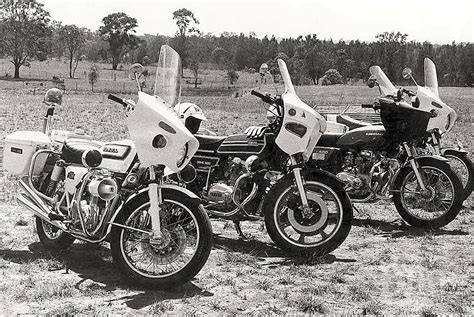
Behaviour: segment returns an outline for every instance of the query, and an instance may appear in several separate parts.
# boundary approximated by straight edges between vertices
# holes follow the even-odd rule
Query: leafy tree
[[[187,59],[188,55],[187,50],[187,37],[193,34],[200,35],[200,31],[195,27],[200,23],[191,11],[185,8],[183,8],[173,12],[173,20],[175,20],[178,28],[175,39],[175,50],[179,53],[183,63],[183,67],[187,65]]]
[[[323,76],[325,72],[328,68],[328,62],[329,62],[327,54],[318,50],[316,47],[307,52],[304,58],[304,69],[315,85],[319,84],[319,79]]]
[[[119,62],[120,62],[123,55],[126,51],[137,47],[139,43],[138,37],[132,34],[136,32],[135,28],[138,26],[136,19],[128,16],[128,15],[122,12],[117,12],[104,17],[102,21],[105,24],[99,28],[99,31],[105,41],[109,42],[109,49],[112,59],[112,69],[116,70]]]
[[[211,57],[214,63],[216,63],[220,68],[230,60],[229,56],[230,56],[229,52],[224,49],[220,47],[216,47],[213,51],[212,50]]]
[[[89,73],[88,74],[89,83],[91,84],[91,91],[94,92],[94,86],[97,82],[99,77],[99,73],[98,69],[96,65],[93,65],[90,69]]]
[[[59,39],[63,44],[66,50],[67,56],[69,60],[69,74],[70,78],[74,78],[77,67],[82,55],[83,55],[88,31],[87,29],[77,27],[76,25],[66,25],[61,27],[59,31]]]
[[[1,5],[0,3],[0,46],[6,56],[11,57],[11,62],[14,66],[14,78],[19,78],[20,74],[20,67],[24,65],[28,57],[34,56],[44,48],[45,39],[50,35],[50,31],[48,27],[49,21],[49,13],[43,9],[43,4],[35,2],[23,1],[8,1]]]

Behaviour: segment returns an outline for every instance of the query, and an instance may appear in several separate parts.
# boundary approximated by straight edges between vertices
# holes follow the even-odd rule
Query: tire
[[[471,194],[473,189],[473,169],[472,162],[469,158],[466,153],[460,153],[457,151],[450,150],[446,150],[443,155],[445,157],[450,161],[449,163],[452,169],[456,174],[461,181],[463,189],[462,201],[466,200]]]
[[[212,230],[210,221],[205,211],[199,208],[198,204],[186,194],[175,190],[163,189],[163,206],[161,218],[162,232],[166,234],[169,240],[166,246],[161,248],[151,244],[149,237],[134,231],[113,225],[110,238],[112,257],[121,272],[124,279],[133,284],[162,289],[172,288],[190,281],[201,269],[208,259],[212,246]],[[150,229],[150,218],[148,213],[143,213],[149,206],[148,192],[144,192],[131,201],[115,221],[124,225],[138,227],[143,230]],[[180,265],[176,264],[184,255],[189,243],[188,238],[191,242],[192,254],[188,258],[184,258],[183,265],[175,270],[171,265]],[[145,260],[142,256],[133,261],[133,254],[136,250],[144,251],[140,254],[145,254]],[[166,269],[171,268],[173,272],[161,272],[160,268]],[[142,264],[149,260],[150,270]],[[131,243],[135,243],[132,250],[127,250]],[[171,207],[175,208],[172,215]],[[174,225],[173,229],[169,225]],[[163,266],[165,260],[167,264]]]
[[[301,173],[305,181],[305,185],[308,201],[312,207],[312,215],[304,217],[301,207],[301,202],[295,182],[293,173],[287,175],[283,178],[272,188],[265,201],[263,209],[266,227],[270,237],[277,246],[284,250],[293,254],[307,256],[322,256],[333,251],[341,245],[350,232],[353,216],[351,203],[341,183],[331,174],[323,172],[313,173],[304,169]],[[327,207],[330,200],[329,207],[333,207],[331,212]]]
[[[461,182],[457,176],[451,169],[449,164],[433,158],[424,158],[418,160],[419,168],[430,190],[429,195],[423,196],[420,191],[416,177],[410,165],[404,166],[396,177],[392,188],[394,192],[393,198],[396,209],[404,221],[413,226],[427,228],[439,228],[448,224],[456,218],[462,206],[462,186]],[[441,190],[443,190],[443,198]]]
[[[41,242],[45,248],[55,251],[56,250],[62,250],[66,249],[72,245],[75,240],[75,238],[61,230],[51,225],[36,215],[36,227],[38,236]]]

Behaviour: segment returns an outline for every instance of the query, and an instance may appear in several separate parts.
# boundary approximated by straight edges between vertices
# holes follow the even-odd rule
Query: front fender
[[[419,164],[424,165],[428,164],[430,160],[437,160],[445,163],[448,164],[449,160],[442,156],[438,155],[422,155],[414,157],[415,161]],[[411,168],[409,159],[398,169],[393,177],[392,185],[402,170],[406,168]]]
[[[461,150],[453,148],[441,148],[441,155],[445,155],[445,152],[453,152],[460,155],[467,155],[468,153],[467,151],[463,150]]]
[[[198,207],[201,203],[201,199],[195,194],[189,190],[185,188],[176,185],[168,184],[164,184],[159,187],[162,191],[163,198],[166,198],[171,192],[176,191],[181,193],[191,198],[192,202]],[[137,199],[143,195],[148,195],[148,189],[150,188],[146,187],[133,194],[129,196],[123,204],[116,210],[111,219],[110,222],[114,222],[117,216],[121,213],[124,208],[133,203],[133,201]]]
[[[301,175],[304,177],[306,175],[314,175],[315,177],[322,178],[324,177],[333,179],[334,180],[344,188],[344,183],[338,178],[333,174],[327,171],[321,169],[315,168],[308,168],[310,169],[305,169],[301,171]]]

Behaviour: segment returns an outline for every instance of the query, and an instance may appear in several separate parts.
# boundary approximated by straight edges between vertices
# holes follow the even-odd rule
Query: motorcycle
[[[375,73],[375,77],[376,82],[380,88],[382,94],[389,95],[400,95],[406,99],[413,107],[434,113],[430,119],[425,136],[416,145],[418,151],[428,154],[434,154],[442,156],[448,159],[451,166],[461,181],[463,186],[462,197],[463,202],[472,193],[473,187],[474,172],[472,162],[468,156],[468,152],[462,149],[462,144],[458,143],[459,148],[443,147],[441,143],[441,137],[450,132],[453,127],[457,117],[456,112],[441,100],[439,96],[435,64],[428,58],[424,58],[424,75],[425,87],[418,85],[412,75],[412,70],[406,67],[403,71],[403,77],[406,79],[412,79],[417,87],[417,92],[413,92],[404,88],[397,90],[386,76],[381,70]],[[348,106],[340,115],[328,115],[328,120],[343,124],[351,129],[371,125],[370,123],[355,119],[345,114],[348,109]],[[373,83],[370,87],[375,87]]]
[[[5,142],[4,166],[9,173],[20,177],[19,183],[23,191],[17,200],[35,214],[37,233],[42,244],[49,249],[58,250],[67,248],[77,239],[91,243],[110,242],[113,260],[125,279],[132,283],[161,288],[167,288],[187,282],[197,274],[206,262],[212,248],[212,230],[209,218],[198,197],[190,191],[178,186],[162,183],[166,173],[182,171],[198,148],[198,142],[173,113],[171,106],[179,100],[181,64],[179,55],[170,46],[162,46],[157,71],[154,97],[138,90],[138,103],[109,95],[109,99],[119,103],[126,109],[126,122],[131,139],[109,142],[99,142],[79,133],[50,129],[55,108],[61,104],[62,98],[59,90],[48,91],[45,101],[48,105],[43,131],[18,131],[7,136]],[[140,65],[133,65],[134,77],[139,87]]]
[[[342,183],[333,175],[319,169],[306,168],[305,163],[309,158],[316,143],[327,127],[323,117],[306,104],[301,101],[296,94],[284,61],[278,59],[278,64],[285,87],[285,92],[280,96],[274,98],[252,90],[251,94],[258,97],[278,112],[278,118],[267,132],[260,137],[252,138],[245,134],[239,134],[227,136],[195,135],[201,145],[191,161],[196,170],[195,175],[187,178],[186,187],[201,197],[210,216],[226,219],[233,221],[240,236],[244,237],[239,223],[244,220],[255,221],[264,219],[267,231],[274,243],[284,250],[292,253],[322,255],[333,251],[345,240],[350,231],[352,220],[352,208]]]
[[[446,158],[436,155],[420,154],[416,147],[417,142],[424,137],[434,113],[412,107],[402,99],[400,95],[380,96],[375,104],[363,104],[362,108],[370,108],[380,112],[381,124],[370,124],[341,133],[327,133],[322,136],[315,149],[309,162],[310,166],[323,168],[333,173],[344,182],[347,192],[353,202],[365,203],[381,199],[392,199],[399,214],[408,224],[418,227],[437,228],[448,224],[456,217],[462,207],[461,182],[451,169]],[[370,71],[375,78],[383,80],[384,75],[379,66],[371,66]]]

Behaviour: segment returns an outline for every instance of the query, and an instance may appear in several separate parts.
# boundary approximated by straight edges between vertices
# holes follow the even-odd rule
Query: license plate
[[[312,155],[312,159],[315,160],[325,160],[325,154],[323,153],[313,153]]]

